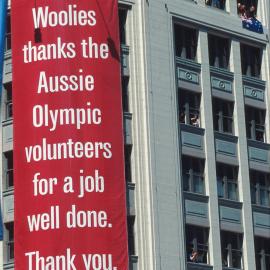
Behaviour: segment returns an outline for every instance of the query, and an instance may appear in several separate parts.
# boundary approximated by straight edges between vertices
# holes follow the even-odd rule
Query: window
[[[220,99],[214,98],[213,101],[213,113],[214,127],[215,131],[217,131],[223,133],[233,134],[233,112],[234,104],[231,102],[225,101]]]
[[[270,241],[269,237],[268,239],[260,237],[255,237],[255,244],[256,262],[256,270],[270,270]]]
[[[238,184],[237,180],[238,176],[238,168],[233,166],[228,165],[219,163],[218,165],[217,163],[217,176],[218,196],[221,198],[233,200],[238,200]]]
[[[13,151],[7,151],[9,152],[5,152],[4,155],[3,163],[5,172],[5,177],[6,189],[13,188],[14,184],[13,179]]]
[[[226,1],[224,0],[205,0],[206,5],[210,6],[224,10],[225,8]]]
[[[246,18],[254,17],[256,16],[257,8],[257,0],[237,0],[238,11],[238,15],[240,15],[241,16],[245,10],[245,14]]]
[[[184,190],[185,191],[203,194],[205,193],[204,182],[204,160],[199,159],[186,156],[183,156],[182,161],[183,180]]]
[[[124,76],[122,76],[122,106],[123,112],[129,112],[129,101],[128,90],[129,78]]]
[[[241,59],[242,71],[243,75],[257,77],[259,78],[261,73],[261,72],[262,50],[259,48],[241,44]]]
[[[7,51],[11,49],[11,19],[10,12],[7,13],[6,24],[6,28],[5,43],[5,51]]]
[[[129,255],[135,255],[135,243],[134,230],[135,216],[128,216],[127,218],[128,234],[128,245]]]
[[[119,10],[119,25],[120,39],[120,43],[126,45],[126,28],[127,12],[128,12],[127,9],[121,8]]]
[[[179,108],[180,112],[179,119],[180,123],[188,124],[192,125],[196,127],[200,127],[200,95],[187,91],[181,89],[179,93]]]
[[[185,27],[177,24],[176,23],[174,27],[175,35],[175,44],[176,56],[182,58],[191,60],[195,60],[196,58],[198,35],[197,30],[190,28]]]
[[[9,262],[14,260],[14,223],[12,222],[8,223],[5,224],[6,235],[5,233],[6,239],[5,238],[6,247],[6,261]]]
[[[211,66],[226,69],[228,69],[229,64],[230,52],[230,43],[229,39],[219,37],[212,35],[208,34],[209,52],[209,61]]]
[[[241,269],[243,268],[242,261],[242,235],[240,234],[225,231],[221,231],[222,259],[222,261],[223,267],[227,267],[232,268]]]
[[[208,239],[209,229],[196,226],[186,225],[186,240],[187,260],[188,262],[209,264],[208,243]]]
[[[12,104],[13,106],[12,99],[12,83],[10,83],[12,82],[8,83],[4,85],[5,93],[5,106],[6,108],[5,113],[6,119],[9,119],[13,117],[13,109]]]
[[[253,204],[259,205],[267,207],[270,207],[270,174],[263,173],[258,171],[250,171],[251,192],[251,199]]]
[[[250,107],[246,107],[246,122],[247,136],[249,139],[256,140],[261,142],[265,142],[265,110],[261,110],[256,108]]]
[[[125,174],[126,182],[130,182],[132,181],[131,168],[131,156],[132,146],[130,145],[125,145]]]

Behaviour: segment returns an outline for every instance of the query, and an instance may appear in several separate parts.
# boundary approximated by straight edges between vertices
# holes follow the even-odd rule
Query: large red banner
[[[12,0],[12,36],[14,112],[15,202],[15,270],[126,270],[128,266],[123,149],[123,135],[121,105],[120,74],[120,58],[118,28],[117,0],[67,0]]]

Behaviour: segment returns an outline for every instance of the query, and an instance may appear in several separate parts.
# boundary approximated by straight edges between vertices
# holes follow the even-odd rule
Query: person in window
[[[189,257],[189,259],[192,263],[193,262],[197,263],[199,258],[199,253],[197,251],[193,250]]]
[[[261,132],[257,132],[256,135],[256,140],[262,142],[264,142],[264,138],[262,133]]]
[[[256,10],[254,5],[252,5],[249,9],[247,15],[248,18],[255,18],[255,16]]]
[[[241,4],[242,3],[238,3],[237,8],[238,6],[238,14],[239,14],[241,19],[243,20],[247,19],[246,8],[246,6]]]
[[[195,116],[190,119],[191,120],[191,124],[196,127],[199,127],[200,126],[199,117],[196,113],[196,115],[193,115]]]
[[[185,113],[182,111],[180,114],[180,115],[179,119],[180,123],[185,123]]]
[[[238,12],[240,15],[242,22],[242,27],[250,31],[256,32],[262,34],[263,32],[263,27],[260,21],[257,20],[256,15],[256,9],[254,5],[249,6],[251,7],[246,8],[244,4],[243,6],[241,3],[238,3]]]

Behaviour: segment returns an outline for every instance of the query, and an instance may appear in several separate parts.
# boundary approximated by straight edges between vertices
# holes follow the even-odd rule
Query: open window
[[[12,118],[13,116],[13,110],[12,93],[12,82],[10,82],[5,84],[4,85],[4,89],[5,93],[4,99],[5,97],[5,118],[6,120]]]
[[[121,82],[122,90],[122,108],[123,112],[129,112],[129,78],[125,76],[122,76]]]
[[[232,200],[238,200],[238,183],[237,178],[238,180],[238,167],[221,163],[217,163],[217,178],[218,196],[221,198]]]
[[[5,187],[3,187],[7,190],[13,188],[14,184],[13,169],[13,151],[7,151],[9,152],[4,152],[3,157],[3,166],[5,174]]]
[[[126,25],[128,9],[120,7],[118,13],[119,11],[119,26],[120,40],[120,44],[126,45],[127,42],[126,37]]]
[[[213,98],[213,115],[214,127],[215,131],[217,131],[223,133],[232,134],[234,133],[233,120],[233,116],[234,104],[235,103],[216,98]]]
[[[131,164],[131,158],[132,146],[130,145],[125,145],[124,151],[125,153],[125,174],[126,182],[132,182]]]
[[[256,17],[257,13],[257,0],[237,0],[238,14],[240,16],[246,16],[246,18],[255,17]]]
[[[195,93],[181,89],[180,88],[179,97],[179,111],[180,109],[179,118],[180,123],[191,125],[196,126],[194,127],[199,127],[201,126],[200,119],[200,98],[201,100],[200,94]]]
[[[266,114],[265,110],[263,110],[252,107],[247,106],[246,109],[246,123],[247,137],[250,139],[262,142],[266,142],[265,137],[266,139],[265,132],[265,114]]]
[[[249,46],[250,45],[241,44],[241,60],[242,70],[242,74],[246,76],[250,76],[260,78],[261,74],[262,53],[262,49],[257,47]]]
[[[11,50],[11,20],[10,11],[8,11],[6,19],[6,27],[5,42],[5,51]]]
[[[8,222],[10,223],[5,223],[5,247],[6,253],[5,251],[6,257],[5,255],[6,261],[7,263],[15,261],[14,260],[14,223],[12,222]]]
[[[270,270],[270,238],[255,237],[255,245],[256,263],[256,270]]]
[[[215,36],[210,34],[208,35],[209,61],[211,66],[219,68],[227,69],[229,68],[230,50],[230,40],[226,38]]]
[[[129,255],[135,255],[135,243],[134,230],[135,216],[128,216],[127,218],[128,234],[128,247]]]
[[[186,225],[186,243],[187,257],[187,261],[193,263],[198,263],[209,264],[208,242],[209,230],[208,228],[199,227],[199,226]]]
[[[221,231],[221,239],[222,259],[222,263],[224,268],[243,269],[242,256],[242,244],[243,238],[242,234],[235,233],[227,231]]]
[[[197,49],[198,37],[198,33],[196,29],[190,28],[177,24],[174,25],[175,39],[175,44],[176,56],[182,58],[191,60],[195,60],[196,58]]]
[[[250,170],[250,176],[251,194],[251,198],[252,204],[258,205],[266,207],[270,207],[270,174],[252,170],[251,172]]]
[[[204,160],[187,156],[183,156],[182,161],[183,180],[184,190],[185,191],[196,193],[205,194],[204,179]]]

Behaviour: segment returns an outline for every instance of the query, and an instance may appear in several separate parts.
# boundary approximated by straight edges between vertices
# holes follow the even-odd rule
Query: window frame
[[[247,134],[247,138],[249,139],[266,143],[266,132],[265,123],[266,115],[266,111],[254,107],[248,106],[246,106],[245,109],[246,126]]]
[[[182,24],[176,23],[174,25],[174,37],[175,51],[175,55],[178,57],[192,61],[197,62],[198,41],[198,29],[190,27],[188,27]]]
[[[3,167],[5,175],[5,182],[4,180],[5,185],[4,189],[7,190],[13,189],[14,187],[14,174],[13,176],[14,168],[13,155],[13,151],[11,150],[9,151],[3,152]],[[12,183],[12,185],[9,184]]]
[[[183,124],[195,126],[193,127],[201,127],[200,115],[200,111],[201,97],[199,93],[194,93],[187,90],[180,89],[179,92],[178,101],[180,113],[179,114],[179,122]],[[192,124],[192,119],[196,117],[197,115],[197,121],[193,123]]]
[[[5,236],[5,240],[6,254],[5,259],[7,263],[14,262],[15,257],[14,254],[14,222],[8,222],[10,223],[5,223],[4,225],[6,233],[4,234]]]
[[[226,37],[221,37],[210,33],[208,35],[208,42],[209,62],[210,66],[221,69],[228,70],[229,70],[230,66],[231,43],[230,39]]]
[[[187,156],[183,156],[182,159],[182,168],[183,176],[182,174],[183,183],[183,187],[184,191],[199,194],[204,195],[206,194],[205,185],[205,176],[204,171],[205,165],[205,161],[202,159]],[[193,176],[197,176],[199,180],[197,183],[199,183],[199,189],[196,189],[196,181],[195,183],[196,178]],[[200,188],[201,192],[197,192]],[[197,171],[197,167],[198,169],[200,171]],[[184,167],[188,166],[188,168]]]
[[[199,252],[203,253],[199,256],[201,261],[195,263],[210,264],[209,243],[209,228],[204,227],[200,227],[195,225],[186,224],[185,231],[186,229],[186,243],[187,261],[193,263],[190,259],[190,255],[192,251],[198,252],[200,254]],[[201,244],[200,238],[202,238],[202,242]],[[192,239],[188,239],[190,238],[190,235]]]
[[[221,163],[218,163],[217,166],[217,177],[218,193],[218,197],[221,198],[228,200],[239,201],[239,196],[238,177],[238,167],[225,164]],[[230,196],[229,189],[229,184],[231,184],[235,185],[235,196],[234,198]],[[220,195],[219,191],[219,187],[220,181],[222,184],[222,195]],[[232,175],[232,177],[228,177],[229,172],[229,170]],[[221,171],[222,175],[219,175]],[[221,180],[221,181],[219,180],[220,178]]]
[[[241,60],[241,64],[242,74],[245,76],[259,78],[260,80],[261,76],[262,61],[263,53],[263,49],[259,47],[252,46],[245,44],[241,43],[240,46]]]
[[[213,98],[213,120],[214,130],[220,133],[231,135],[234,135],[234,103],[230,101],[226,101],[218,98]],[[225,126],[227,126],[228,131],[225,130]],[[224,122],[228,120],[227,124]]]
[[[221,230],[221,245],[222,259],[222,263],[223,267],[233,269],[243,269],[243,252],[242,248],[243,244],[243,236],[242,234],[230,232]],[[235,260],[235,259],[236,258],[237,258],[237,264],[239,263],[240,267],[234,264]],[[240,255],[240,259],[238,258],[237,257]]]

